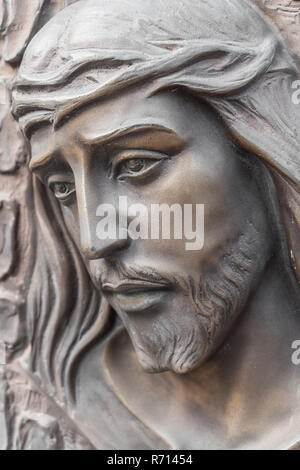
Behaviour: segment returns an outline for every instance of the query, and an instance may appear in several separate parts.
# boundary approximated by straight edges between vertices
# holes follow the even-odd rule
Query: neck
[[[175,447],[184,447],[186,436],[193,440],[191,436],[195,435],[195,446],[207,445],[200,440],[205,436],[210,444],[227,446],[228,440],[243,445],[243,438],[246,443],[248,438],[244,433],[250,433],[259,441],[274,432],[272,447],[282,444],[284,430],[288,447],[298,431],[291,427],[291,417],[299,400],[296,395],[299,384],[299,368],[292,363],[292,343],[300,338],[299,297],[292,273],[285,269],[283,264],[277,257],[272,257],[232,332],[220,349],[207,362],[191,373],[180,375],[169,372],[158,374],[148,374],[141,371],[129,339],[123,341],[123,350],[119,349],[118,342],[108,348],[106,356],[106,365],[111,384],[128,408],[143,421],[155,429],[166,409],[173,409],[170,423],[166,419],[158,430],[169,442],[173,440]],[[175,440],[173,420],[181,419],[182,429],[177,429]],[[141,397],[140,390],[147,391],[146,397]],[[187,433],[185,423],[191,431]]]

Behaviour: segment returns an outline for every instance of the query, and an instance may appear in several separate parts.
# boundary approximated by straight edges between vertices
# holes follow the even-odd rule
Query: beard
[[[168,304],[163,311],[146,318],[142,315],[127,315],[122,312],[118,311],[131,339],[140,364],[145,371],[152,373],[167,371],[172,371],[178,374],[183,374],[192,371],[208,359],[222,344],[245,306],[251,291],[258,280],[268,260],[268,255],[264,245],[262,236],[250,222],[246,230],[235,241],[229,244],[221,257],[217,268],[195,278],[187,274],[158,272],[152,267],[133,265],[127,268],[118,260],[106,260],[106,273],[112,270],[122,279],[135,279],[168,283],[174,287],[175,295],[170,294]]]

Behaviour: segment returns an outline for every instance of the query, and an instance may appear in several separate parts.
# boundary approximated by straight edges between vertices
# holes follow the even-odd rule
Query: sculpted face
[[[145,370],[152,372],[171,370],[178,373],[185,373],[197,367],[215,351],[225,339],[242,310],[270,255],[271,239],[268,227],[265,203],[256,178],[257,165],[249,165],[231,141],[221,121],[207,105],[178,90],[168,90],[152,95],[150,84],[138,89],[103,99],[69,117],[57,130],[45,126],[31,136],[32,157],[31,167],[58,200],[67,226],[84,259],[92,280],[121,318],[131,338],[139,361]],[[98,222],[97,209],[100,204],[111,204],[120,212],[119,199],[126,196],[129,205],[141,203],[150,211],[152,204],[205,204],[205,240],[202,250],[186,251],[186,239],[142,239],[120,238],[100,240],[96,233]]]

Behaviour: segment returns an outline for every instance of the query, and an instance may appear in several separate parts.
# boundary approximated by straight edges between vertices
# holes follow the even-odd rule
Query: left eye
[[[67,198],[69,196],[75,191],[75,187],[74,183],[61,182],[57,182],[50,185],[50,188],[54,194],[57,199],[63,200]]]
[[[164,159],[168,158],[163,155],[153,152],[149,153],[149,157],[142,154],[140,157],[138,154],[134,157],[124,154],[114,162],[113,161],[112,168],[113,174],[117,179],[121,180],[124,178],[132,178],[146,175]]]
[[[138,173],[146,169],[147,165],[147,163],[153,163],[153,161],[147,162],[147,160],[142,158],[132,158],[134,159],[129,159],[119,165],[118,170],[122,172],[123,171],[127,171],[133,173]]]

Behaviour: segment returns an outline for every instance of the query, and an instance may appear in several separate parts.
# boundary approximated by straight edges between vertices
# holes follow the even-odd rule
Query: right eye
[[[50,183],[50,188],[52,192],[53,192],[56,198],[62,201],[66,200],[71,194],[75,192],[75,187],[74,183],[66,182],[56,182],[51,184]]]

